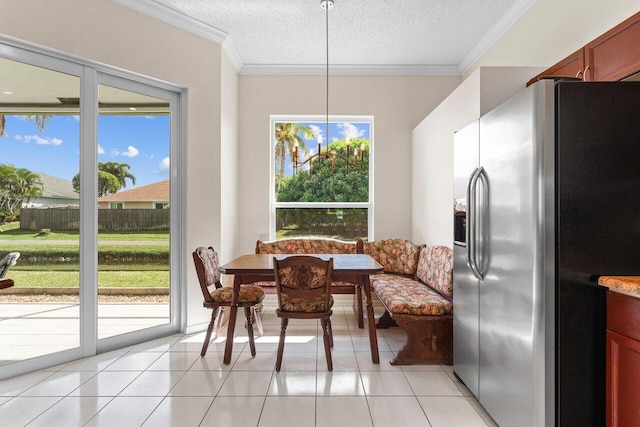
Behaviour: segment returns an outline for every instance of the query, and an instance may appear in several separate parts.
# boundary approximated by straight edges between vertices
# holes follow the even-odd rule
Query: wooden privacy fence
[[[169,229],[170,221],[170,209],[100,209],[98,215],[98,229],[111,231],[134,230],[154,230]],[[20,214],[20,230],[39,230],[46,229],[63,231],[64,230],[79,230],[79,208],[22,208]]]

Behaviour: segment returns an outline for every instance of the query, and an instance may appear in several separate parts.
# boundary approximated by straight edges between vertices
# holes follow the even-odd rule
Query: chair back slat
[[[223,287],[220,281],[221,275],[219,269],[219,258],[217,252],[211,247],[207,248],[202,246],[196,249],[193,253],[193,258],[200,286],[205,302],[209,303],[213,301],[210,294],[211,288],[216,289]]]
[[[300,302],[309,301],[322,301],[322,303],[306,305],[308,312],[320,312],[329,310],[330,306],[332,276],[333,272],[333,257],[327,261],[311,256],[292,256],[279,260],[274,256],[274,271],[279,309],[285,312],[288,304],[295,300]]]

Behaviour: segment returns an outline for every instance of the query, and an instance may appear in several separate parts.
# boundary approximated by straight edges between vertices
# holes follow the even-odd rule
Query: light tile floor
[[[418,365],[403,367],[390,366],[389,362],[405,341],[404,332],[398,328],[378,331],[381,364],[372,364],[367,329],[358,329],[351,309],[337,308],[332,317],[334,335],[333,372],[327,372],[321,332],[318,321],[292,320],[288,329],[282,369],[278,374],[274,370],[280,319],[268,311],[264,316],[265,336],[256,339],[257,355],[251,358],[243,324],[238,322],[231,365],[223,365],[224,338],[215,339],[204,359],[199,356],[204,334],[177,335],[6,380],[0,382],[0,425],[5,426],[181,426],[269,426],[324,427],[395,426],[467,427],[496,425],[464,386],[454,377],[451,367]]]
[[[75,303],[4,303],[0,300],[0,365],[11,363],[78,347],[80,342],[79,333],[79,305]],[[169,323],[170,319],[170,308],[168,303],[124,304],[111,303],[98,305],[98,338],[100,339]]]

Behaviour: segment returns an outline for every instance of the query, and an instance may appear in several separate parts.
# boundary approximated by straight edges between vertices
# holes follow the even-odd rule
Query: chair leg
[[[334,346],[333,336],[332,329],[332,325],[331,320],[329,317],[327,320],[328,324],[328,328],[330,340],[331,348],[335,347]]]
[[[288,323],[289,318],[281,318],[281,329],[279,342],[277,355],[276,366],[276,371],[279,372],[281,368],[285,339],[286,330]]]
[[[217,318],[217,324],[215,337],[217,338],[217,337],[221,336],[222,327],[224,318],[225,311],[225,307],[220,307],[219,312]]]
[[[203,346],[201,352],[201,357],[204,357],[207,351],[210,339],[211,339],[211,335],[213,331],[215,320],[217,316],[219,308],[215,307],[217,308],[213,309],[211,319],[207,329]]]
[[[252,357],[255,357],[256,353],[254,337],[253,330],[253,322],[252,315],[253,313],[251,307],[245,307],[244,309],[247,320],[247,330],[249,341],[250,348]]]
[[[365,328],[364,327],[364,318],[363,309],[362,290],[362,286],[360,285],[356,285],[355,287],[356,301],[356,306],[358,323],[358,327],[361,329]]]
[[[259,335],[264,337],[264,333],[262,319],[262,313],[258,305],[254,305],[256,306],[252,306],[253,314],[258,331]]]
[[[324,317],[321,322],[323,329],[323,335],[325,351],[326,358],[328,371],[332,371],[333,369],[331,351],[331,341],[329,329],[329,319]]]

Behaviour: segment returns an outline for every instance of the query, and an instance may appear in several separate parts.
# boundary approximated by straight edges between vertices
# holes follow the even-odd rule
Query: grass
[[[7,276],[15,281],[15,287],[50,287],[55,288],[79,286],[79,231],[54,231],[43,233],[19,229],[19,222],[0,225],[0,258],[9,252],[20,252],[21,256],[16,266],[12,267]],[[165,288],[169,286],[169,230],[158,231],[133,231],[121,232],[101,231],[98,235],[98,287],[156,287]],[[142,245],[113,244],[117,242],[154,242],[157,244]],[[64,244],[56,244],[55,240],[69,242]],[[18,241],[34,241],[26,244]]]
[[[98,271],[98,287],[114,287],[137,288],[144,287],[161,288],[165,288],[169,287],[169,271]],[[29,287],[59,288],[66,287],[79,287],[79,271],[35,271],[11,269],[7,277],[13,279],[16,287],[24,288]]]

